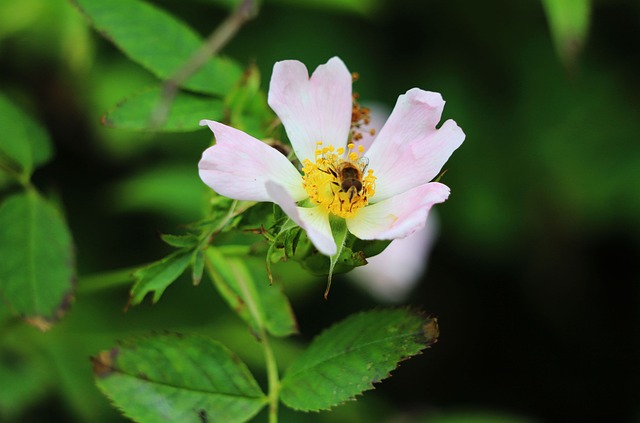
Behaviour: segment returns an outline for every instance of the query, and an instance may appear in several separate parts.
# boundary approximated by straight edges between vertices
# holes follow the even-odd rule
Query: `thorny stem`
[[[211,57],[215,55],[226,45],[245,23],[256,16],[258,11],[256,0],[243,0],[238,6],[209,36],[201,47],[196,51],[192,55],[181,68],[180,68],[164,83],[162,96],[156,108],[152,113],[149,126],[153,130],[157,129],[163,124],[166,119],[179,86],[206,63]]]

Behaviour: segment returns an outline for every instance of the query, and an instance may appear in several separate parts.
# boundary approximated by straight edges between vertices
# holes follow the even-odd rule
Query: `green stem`
[[[221,245],[216,247],[220,250],[221,254],[222,253],[226,256],[245,256],[251,254],[251,246],[245,245]]]
[[[255,334],[259,341],[262,347],[266,365],[268,385],[269,423],[278,423],[278,410],[280,382],[276,358],[271,346],[270,341],[257,305],[250,291],[249,283],[244,264],[240,258],[232,258],[228,257],[228,267],[236,280],[242,297],[255,325]],[[215,268],[208,254],[205,258],[205,266],[208,271],[211,278],[214,279],[220,277]]]
[[[262,346],[266,364],[267,371],[268,387],[269,415],[269,423],[277,423],[278,419],[278,408],[279,388],[280,384],[277,363],[266,331],[256,303],[250,292],[247,280],[239,266],[243,266],[242,262],[238,259],[232,259],[230,263],[247,306],[252,318],[256,323],[258,331],[258,337]]]
[[[85,293],[110,288],[124,286],[136,281],[132,273],[141,266],[137,266],[132,268],[120,269],[114,271],[97,274],[81,277],[78,285],[77,292],[80,293]]]
[[[268,396],[269,404],[269,423],[277,423],[278,419],[278,415],[279,393],[280,383],[276,359],[267,336],[265,332],[262,338],[262,342],[266,364],[269,390]]]
[[[135,267],[120,269],[108,272],[90,275],[81,277],[77,289],[77,293],[84,293],[128,285],[136,281],[133,272],[147,264],[143,264]],[[221,224],[212,229],[204,235],[201,247],[204,248],[211,242],[211,237],[226,226],[230,220],[255,204],[251,202],[243,202],[238,208],[238,200],[233,202],[227,215]],[[248,247],[234,246],[224,247],[229,249],[231,254],[244,254],[248,253]],[[26,189],[30,189],[33,187],[29,184]]]

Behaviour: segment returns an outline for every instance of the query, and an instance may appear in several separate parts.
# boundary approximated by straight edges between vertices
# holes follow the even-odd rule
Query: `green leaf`
[[[367,258],[375,256],[381,253],[389,246],[392,241],[390,240],[361,240],[350,234],[345,244],[350,246],[350,249],[354,252],[361,252],[364,257]]]
[[[334,255],[330,257],[330,264],[326,289],[323,297],[327,300],[331,285],[333,273],[337,262],[345,260],[343,257],[343,252],[348,233],[348,231],[345,219],[330,217],[330,221],[332,234],[337,246],[337,251]],[[364,264],[367,261],[363,258]]]
[[[244,363],[223,345],[206,337],[169,334],[147,338],[128,340],[119,346],[92,358],[97,385],[125,415],[138,422],[187,422],[200,423],[204,421],[217,422],[245,422],[266,405],[267,399]]]
[[[328,409],[345,401],[354,399],[356,395],[373,388],[373,384],[389,376],[389,372],[396,368],[399,362],[416,354],[436,341],[438,333],[436,320],[405,309],[391,309],[366,312],[353,315],[330,328],[314,339],[309,347],[289,368],[282,379],[281,390],[281,400],[289,407],[300,410],[313,411]]]
[[[8,302],[15,312],[27,318],[29,322],[43,329],[62,316],[70,302],[75,281],[75,260],[71,235],[63,219],[57,210],[34,191],[29,190],[25,193],[14,195],[5,200],[0,207],[0,291],[4,300]]]
[[[194,285],[198,285],[201,281],[203,275],[205,262],[205,252],[202,248],[197,248],[194,252],[192,260],[192,280]]]
[[[561,58],[566,65],[571,66],[575,61],[584,44],[588,32],[589,26],[591,4],[589,0],[542,0],[543,6],[549,22],[550,29],[556,49]]]
[[[148,293],[153,292],[153,297],[152,302],[155,303],[160,299],[165,289],[179,277],[186,269],[190,262],[193,253],[192,250],[186,248],[175,252],[168,256],[158,261],[137,270],[133,274],[137,281],[132,288],[130,294],[130,304],[135,305],[140,304]]]
[[[263,327],[274,336],[286,336],[297,332],[297,326],[289,301],[277,284],[270,285],[266,271],[258,275],[251,270],[260,268],[258,263],[250,268],[247,257],[239,257],[225,256],[220,249],[210,246],[207,251],[207,268],[214,284],[220,293],[234,311],[244,320],[248,323],[254,332],[259,333],[259,328]],[[250,308],[255,307],[254,313]]]
[[[282,223],[279,218],[269,229],[266,234],[270,244],[267,254],[267,266],[269,270],[272,262],[285,261],[291,258],[299,262],[306,270],[315,275],[328,276],[328,282],[324,297],[327,297],[333,275],[347,272],[356,267],[367,264],[367,258],[380,254],[392,241],[367,240],[360,240],[348,232],[344,219],[335,218],[331,220],[332,234],[338,246],[338,250],[334,256],[330,257],[320,254],[313,245],[304,231],[285,217]]]
[[[139,0],[73,0],[84,14],[88,16],[95,28],[125,53],[129,58],[138,63],[162,79],[168,79],[185,64],[192,54],[201,47],[203,40],[194,30],[161,9]],[[183,87],[199,92],[211,94],[224,94],[231,89],[242,74],[242,69],[231,60],[215,57],[210,60],[188,79],[184,82]]]
[[[303,230],[291,230],[283,234],[284,245],[282,254],[286,257],[291,257],[302,264],[305,269],[315,275],[328,276],[328,280],[325,298],[328,294],[333,275],[347,272],[356,267],[365,265],[367,256],[377,254],[387,246],[389,241],[362,241],[349,234],[343,219],[332,221],[333,236],[339,248],[333,257],[326,256],[317,251],[313,246]],[[270,251],[272,260],[278,259],[278,250]]]
[[[161,235],[162,240],[169,245],[179,248],[186,247],[195,247],[200,242],[197,236],[193,234],[182,235],[162,234]]]
[[[0,128],[2,128],[2,135],[0,139],[0,170],[8,168],[26,178],[30,176],[34,168],[44,163],[50,159],[52,154],[51,145],[48,135],[38,123],[10,102],[7,98],[0,94]]]
[[[177,93],[171,104],[169,113],[161,126],[157,130],[167,132],[186,132],[200,130],[199,121],[203,119],[222,120],[224,116],[224,104],[222,100],[214,98],[192,94],[181,91]],[[122,101],[115,107],[103,116],[102,123],[109,127],[133,130],[148,130],[152,115],[162,100],[162,91],[158,88],[154,88],[133,96]]]

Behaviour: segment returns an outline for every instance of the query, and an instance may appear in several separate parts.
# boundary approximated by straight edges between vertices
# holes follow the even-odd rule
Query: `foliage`
[[[201,45],[202,40],[192,29],[169,14],[141,0],[74,0],[80,10],[87,15],[93,25],[134,61],[140,64],[162,79],[170,78]],[[225,94],[241,76],[241,68],[231,60],[219,58],[212,58],[196,73],[184,83],[184,87],[198,92],[210,94]]]
[[[416,354],[426,347],[437,342],[437,321],[406,310],[395,310],[379,310],[353,315],[316,337],[304,354],[292,363],[283,377],[281,397],[284,403],[293,408],[306,411],[316,411],[330,408],[347,400],[351,400],[364,391],[373,388],[373,384],[389,376],[389,372],[397,366],[398,362]]]
[[[0,169],[22,186],[22,191],[4,198],[0,207],[0,293],[13,312],[44,331],[64,314],[72,298],[72,288],[75,281],[75,259],[70,231],[55,206],[41,196],[31,185],[30,179],[34,169],[49,160],[51,156],[50,142],[44,130],[27,115],[9,102],[6,98],[0,96],[0,123],[7,130],[0,146]]]
[[[183,78],[186,65],[245,2],[234,0],[0,0],[0,181],[0,421],[246,421],[251,419],[276,421],[531,421],[500,410],[518,410],[561,422],[572,417],[621,420],[638,412],[625,385],[611,378],[632,367],[634,352],[619,354],[622,343],[637,333],[635,314],[608,301],[615,297],[635,311],[636,258],[640,192],[634,187],[640,162],[636,58],[625,50],[635,35],[629,6],[577,0],[546,0],[515,6],[508,4],[383,2],[379,0],[319,1],[264,0],[258,18],[247,24]],[[341,249],[333,258],[317,253],[304,231],[292,223],[276,205],[231,200],[212,193],[197,178],[196,162],[212,137],[198,125],[201,118],[219,120],[289,152],[285,133],[267,103],[268,75],[274,61],[294,57],[314,65],[336,54],[347,58],[363,76],[356,86],[363,98],[393,103],[398,93],[415,85],[446,93],[447,109],[468,131],[470,140],[444,177],[455,199],[442,208],[442,247],[434,258],[427,289],[423,285],[409,300],[416,307],[372,308],[371,300],[346,284],[344,274],[385,250],[388,241],[361,241],[332,221]],[[444,340],[422,357],[398,365],[432,346],[438,336],[437,320],[419,312],[424,307],[436,309],[446,327]],[[595,396],[604,384],[612,393],[607,402]],[[327,276],[333,287],[327,301],[321,300]],[[363,394],[394,373],[382,390]],[[596,332],[599,344],[581,357]],[[554,410],[562,389],[564,411]],[[633,267],[624,277],[612,272]]]
[[[431,321],[412,311],[401,309],[361,313],[338,324],[317,338],[303,355],[293,361],[281,383],[269,336],[284,338],[299,332],[290,302],[272,271],[271,264],[293,258],[315,273],[329,274],[328,291],[333,274],[366,264],[365,251],[376,254],[389,243],[362,242],[349,235],[343,220],[332,222],[341,248],[333,257],[325,258],[317,253],[304,233],[276,207],[266,208],[251,202],[234,201],[210,192],[205,216],[198,222],[185,226],[183,235],[163,234],[161,239],[175,250],[160,259],[115,276],[132,281],[128,308],[140,305],[149,294],[154,305],[188,269],[193,285],[199,285],[205,273],[229,308],[246,324],[263,350],[269,392],[265,395],[245,364],[229,348],[207,336],[168,334],[129,338],[91,358],[97,385],[124,415],[138,422],[173,421],[248,421],[268,404],[270,421],[277,422],[279,401],[297,410],[317,410],[329,408],[372,388],[372,383],[381,381],[402,361],[435,342],[437,334],[424,334],[423,327]],[[77,0],[73,2],[97,30],[127,55],[163,81],[161,87],[150,87],[121,101],[100,119],[105,126],[129,130],[182,133],[198,130],[197,122],[203,117],[225,121],[265,137],[274,136],[274,117],[268,108],[256,66],[249,66],[243,75],[235,62],[218,56],[205,60],[184,79],[176,79],[204,41],[184,23],[154,5],[139,0],[111,2]],[[2,292],[14,312],[44,330],[61,317],[72,299],[75,274],[71,235],[60,213],[29,182],[34,169],[51,159],[50,143],[43,129],[8,100],[0,96],[0,114],[9,136],[0,147],[2,169],[22,187],[23,192],[7,196],[0,207],[0,243]],[[256,233],[250,243],[233,237],[241,230]],[[252,2],[240,3],[228,22],[234,25],[234,17]],[[266,253],[266,270],[254,258]],[[182,90],[171,93],[171,84],[178,84]],[[158,114],[164,104],[169,106],[165,115]]]
[[[102,352],[92,360],[98,385],[126,415],[139,422],[173,421],[198,422],[214,419],[219,421],[238,422],[246,421],[258,412],[266,403],[267,399],[246,366],[233,353],[217,342],[201,337],[185,337],[173,334],[135,340],[131,339],[112,350]]]

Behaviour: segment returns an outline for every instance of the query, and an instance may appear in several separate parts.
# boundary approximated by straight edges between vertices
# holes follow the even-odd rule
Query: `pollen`
[[[366,205],[375,192],[375,182],[376,178],[372,169],[367,169],[368,161],[363,157],[364,149],[363,145],[356,148],[353,143],[349,143],[346,150],[342,148],[335,149],[332,145],[323,147],[322,142],[317,142],[315,154],[315,163],[308,159],[303,160],[303,187],[307,192],[312,203],[324,208],[330,213],[338,217],[347,218],[355,216],[360,209]]]
[[[367,130],[363,129],[371,123],[370,109],[366,107],[361,106],[358,101],[359,97],[358,93],[353,93],[351,125],[351,140],[355,142],[360,141],[363,137],[363,132],[366,132],[373,136],[376,131],[373,129]]]

